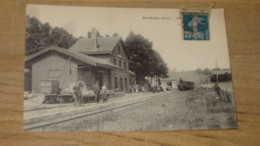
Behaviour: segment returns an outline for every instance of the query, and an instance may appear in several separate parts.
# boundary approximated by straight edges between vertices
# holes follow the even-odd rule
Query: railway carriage
[[[194,82],[184,81],[181,79],[180,78],[180,83],[178,84],[178,88],[180,91],[187,90],[193,90],[194,88]]]

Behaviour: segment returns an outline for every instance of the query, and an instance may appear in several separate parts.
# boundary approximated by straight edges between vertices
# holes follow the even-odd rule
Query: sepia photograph
[[[25,132],[59,132],[80,131],[85,132],[130,131],[164,131],[187,130],[227,129],[237,129],[237,124],[234,97],[227,39],[224,13],[224,9],[218,8],[210,11],[151,8],[127,8],[93,7],[41,5],[28,4],[26,8],[26,21],[24,83],[24,96],[23,127]]]

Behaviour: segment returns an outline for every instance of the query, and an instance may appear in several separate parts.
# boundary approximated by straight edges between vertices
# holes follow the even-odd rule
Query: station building
[[[135,77],[134,73],[129,70],[130,57],[121,37],[119,36],[98,37],[96,29],[92,29],[90,36],[81,38],[74,43],[68,50],[54,46],[47,47],[32,55],[25,58],[25,91],[30,91],[36,93],[50,93],[54,89],[50,86],[58,86],[63,91],[67,91],[71,83],[74,83],[80,80],[86,83],[88,88],[91,90],[97,81],[101,87],[105,83],[107,88],[119,91],[129,92],[129,88],[133,82]]]

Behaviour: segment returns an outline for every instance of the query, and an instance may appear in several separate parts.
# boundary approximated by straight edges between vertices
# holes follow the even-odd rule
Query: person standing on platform
[[[74,100],[75,98],[74,106],[78,106],[77,105],[81,106],[82,94],[82,89],[81,88],[83,87],[83,83],[79,81],[80,82],[77,82],[74,88]]]
[[[219,83],[216,83],[214,89],[215,87],[216,97],[218,99],[220,95],[220,88],[218,84]]]
[[[98,81],[97,81],[94,87],[95,98],[95,102],[97,102],[98,103],[100,99],[100,87]]]
[[[102,94],[103,102],[104,102],[108,99],[107,96],[107,88],[105,82],[102,87],[102,92],[101,90]]]

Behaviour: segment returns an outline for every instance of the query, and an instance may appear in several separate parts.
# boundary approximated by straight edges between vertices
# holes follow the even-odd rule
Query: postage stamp
[[[183,27],[183,34],[184,40],[208,40],[210,39],[209,30],[209,16],[208,12],[192,11],[186,11],[181,13],[183,22],[182,21]]]

